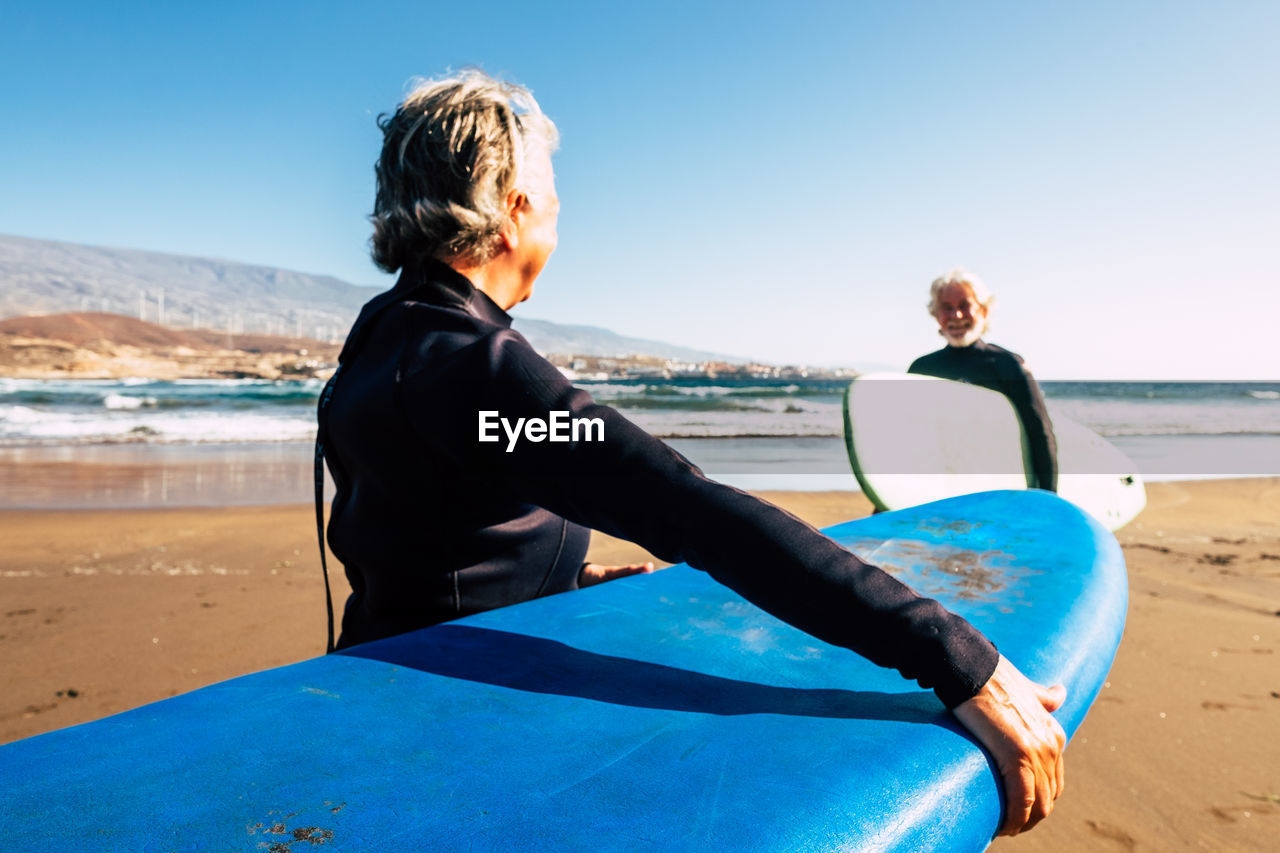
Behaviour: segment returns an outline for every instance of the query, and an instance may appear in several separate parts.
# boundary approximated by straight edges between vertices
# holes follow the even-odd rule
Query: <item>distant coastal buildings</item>
[[[543,353],[545,357],[571,381],[603,381],[613,379],[634,379],[651,378],[672,379],[680,377],[766,380],[825,379],[853,378],[860,372],[850,368],[819,368],[804,366],[780,366],[753,362],[733,363],[722,361],[693,362],[636,354],[605,357],[601,356],[552,353]]]

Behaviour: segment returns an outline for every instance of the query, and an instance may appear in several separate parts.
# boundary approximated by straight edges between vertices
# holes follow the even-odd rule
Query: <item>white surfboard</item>
[[[857,377],[846,391],[844,408],[846,445],[855,476],[870,500],[881,510],[894,510],[964,494],[1000,489],[1025,489],[1031,481],[1025,434],[1012,404],[1000,393],[979,386],[911,374],[875,373]],[[1090,513],[1112,531],[1131,521],[1145,506],[1145,489],[1136,465],[1102,437],[1072,420],[1055,414],[1053,424],[1058,445],[1058,494]]]

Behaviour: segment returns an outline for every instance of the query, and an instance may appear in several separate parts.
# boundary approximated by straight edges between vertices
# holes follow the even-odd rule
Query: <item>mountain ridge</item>
[[[331,373],[339,351],[339,344],[298,338],[255,334],[239,334],[207,329],[177,329],[118,314],[97,312],[15,316],[0,320],[0,377],[17,379],[111,379],[134,378],[161,379],[293,379],[326,378]]]
[[[0,318],[78,312],[99,312],[131,316],[177,329],[203,328],[330,340],[342,339],[364,302],[380,291],[375,287],[355,285],[336,278],[226,260],[125,248],[103,247],[12,235],[0,235]],[[742,363],[750,360],[660,341],[625,336],[600,326],[560,324],[546,319],[516,318],[513,324],[539,352],[599,356],[646,355],[691,362],[712,361]]]

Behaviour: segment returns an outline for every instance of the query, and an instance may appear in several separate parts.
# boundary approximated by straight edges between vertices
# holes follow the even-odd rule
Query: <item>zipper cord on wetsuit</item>
[[[327,437],[327,406],[330,401],[338,375],[343,365],[339,364],[323,390],[319,400],[317,417],[318,423],[314,463],[316,520],[327,612],[327,640],[326,655],[335,651],[335,624],[333,603],[327,566],[324,521],[324,454]]]

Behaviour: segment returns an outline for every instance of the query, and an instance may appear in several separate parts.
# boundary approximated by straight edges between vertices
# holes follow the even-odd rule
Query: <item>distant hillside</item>
[[[200,327],[279,334],[297,333],[324,338],[343,335],[360,306],[373,292],[333,278],[230,262],[125,249],[104,248],[0,235],[0,316],[92,311],[127,315],[169,326]]]
[[[108,378],[141,377],[161,379],[192,378],[299,378],[328,376],[336,359],[339,345],[301,338],[165,327],[117,314],[90,312],[9,318],[0,321],[0,376],[19,378]]]
[[[559,324],[544,320],[516,317],[512,326],[528,339],[531,345],[540,353],[558,353],[601,356],[632,355],[639,354],[690,362],[719,361],[744,364],[748,359],[678,346],[656,341],[623,336],[603,328],[591,326]]]
[[[181,329],[161,326],[123,315],[94,312],[77,312],[63,314],[14,317],[0,320],[0,339],[35,338],[57,341],[79,347],[89,348],[105,345],[128,346],[139,348],[184,348],[196,351],[235,350],[250,353],[295,353],[300,349],[328,352],[336,357],[338,346],[308,338],[259,334],[238,334],[207,329]]]
[[[0,320],[0,338],[30,338],[57,341],[79,347],[90,347],[105,343],[139,347],[186,347],[194,349],[207,349],[207,344],[188,330],[178,330],[160,326],[117,314],[91,312],[15,317]]]
[[[360,308],[377,291],[329,277],[225,261],[127,249],[104,248],[0,234],[0,317],[75,312],[95,312],[127,315],[166,326],[188,329],[199,327],[233,331],[325,339],[342,339]],[[600,327],[562,325],[543,320],[518,318],[514,325],[540,351],[603,356],[641,354],[690,361],[719,360],[739,363],[747,360],[660,342],[621,336]]]

